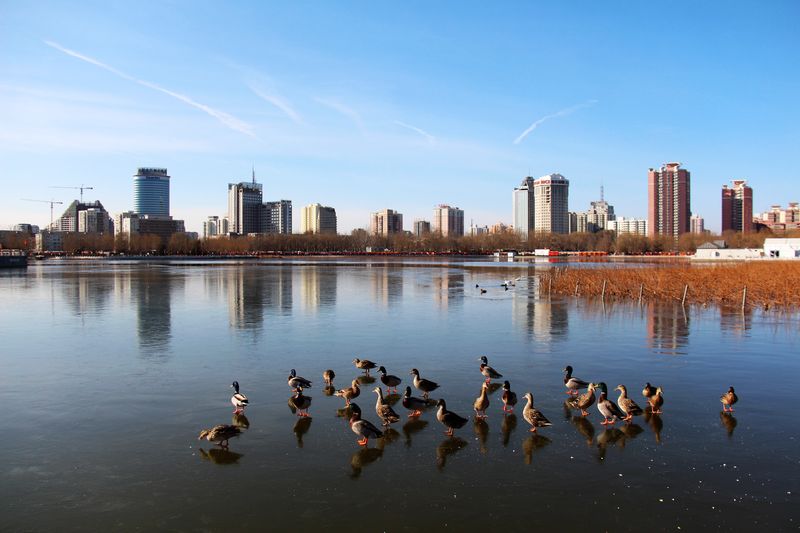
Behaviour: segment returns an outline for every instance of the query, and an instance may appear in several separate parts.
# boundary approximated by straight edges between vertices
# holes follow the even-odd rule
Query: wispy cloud
[[[360,114],[355,110],[337,101],[316,97],[315,101],[345,116],[354,122],[362,131],[365,129],[363,120]]]
[[[138,84],[157,91],[172,97],[190,106],[200,110],[215,118],[227,127],[251,137],[256,137],[253,131],[253,127],[249,124],[227,113],[198,102],[185,95],[170,90],[148,81],[139,79],[93,58],[64,47],[59,44],[52,41],[44,40],[45,44],[68,55],[94,65],[107,71],[121,78]]]
[[[303,122],[301,117],[293,108],[290,103],[281,97],[273,94],[269,94],[261,88],[253,84],[248,84],[249,89],[262,99],[269,103],[280,110],[296,124],[302,124]]]
[[[410,130],[415,132],[426,138],[429,144],[434,144],[436,139],[435,137],[422,129],[412,125],[399,121],[395,120],[394,124]]]
[[[519,144],[540,125],[550,119],[569,115],[580,109],[590,107],[597,103],[597,100],[589,100],[589,101],[569,107],[543,117],[534,122],[514,140],[514,144]]]

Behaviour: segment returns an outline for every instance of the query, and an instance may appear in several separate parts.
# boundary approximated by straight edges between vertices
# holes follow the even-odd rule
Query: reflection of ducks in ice
[[[511,434],[515,429],[517,425],[517,416],[512,413],[504,415],[501,426],[502,440],[503,446],[507,446],[509,442]]]
[[[567,419],[574,425],[581,435],[585,437],[587,445],[591,445],[593,442],[595,433],[595,429],[590,420],[584,417],[571,414],[570,408],[571,408],[570,400],[567,400],[564,405],[565,414]]]
[[[350,464],[352,469],[351,478],[356,479],[360,476],[364,467],[376,461],[382,457],[384,450],[384,445],[380,440],[375,448],[362,448],[353,453],[350,460]]]
[[[199,447],[199,451],[201,458],[211,461],[212,463],[220,465],[235,464],[243,455],[229,450],[226,448],[212,448],[208,450]]]
[[[293,412],[296,412],[297,416],[304,417],[310,417],[308,410],[311,404],[312,398],[308,396],[303,395],[303,390],[301,386],[295,390],[295,394],[289,398],[289,405],[294,408]]]
[[[324,395],[329,397],[334,395],[336,391],[335,387],[333,386],[327,386],[323,388],[323,391]]]
[[[475,418],[474,421],[473,428],[475,435],[480,447],[480,453],[484,455],[488,453],[487,440],[488,440],[489,426],[485,419],[481,418]]]
[[[624,446],[625,435],[620,429],[616,428],[608,427],[598,435],[596,440],[599,452],[598,459],[604,459],[607,448],[616,444]]]
[[[417,418],[411,418],[401,427],[404,437],[405,435],[405,442],[406,446],[410,447],[412,439],[411,437],[412,435],[421,431],[428,425],[428,421]]]
[[[201,431],[198,437],[198,440],[206,440],[217,444],[222,447],[227,447],[229,439],[237,436],[242,432],[238,427],[231,425],[226,425],[217,425],[210,429],[205,429]]]
[[[620,431],[625,435],[626,440],[633,439],[637,437],[640,434],[644,432],[644,429],[636,423],[630,423],[624,425],[620,427]]]
[[[725,429],[729,438],[732,437],[734,430],[738,423],[736,418],[729,412],[723,412],[720,412],[720,421],[722,425]]]
[[[656,413],[651,412],[650,410],[646,410],[644,414],[645,421],[649,424],[654,433],[655,439],[657,443],[661,444],[661,432],[663,428],[663,421],[660,415]]]
[[[522,447],[525,460],[525,464],[531,465],[532,461],[532,457],[534,453],[548,445],[552,442],[550,438],[537,433],[528,435],[530,436],[522,442]]]
[[[376,378],[368,375],[361,375],[356,378],[357,382],[361,385],[368,385],[374,383],[376,380]]]
[[[303,448],[303,436],[309,431],[312,421],[312,417],[300,417],[296,422],[293,428],[293,431],[297,439],[297,444],[298,448]]]
[[[238,381],[233,381],[231,387],[235,391],[230,400],[236,409],[232,413],[237,414],[243,412],[245,407],[248,405],[249,401],[247,397],[244,394],[240,393],[240,389]]]
[[[245,430],[249,428],[250,424],[248,419],[245,415],[241,413],[236,413],[238,414],[233,414],[232,419],[231,425],[235,426],[241,430]]]
[[[446,464],[447,458],[467,446],[468,442],[458,437],[451,437],[442,441],[436,448],[437,466],[439,470],[443,470]]]

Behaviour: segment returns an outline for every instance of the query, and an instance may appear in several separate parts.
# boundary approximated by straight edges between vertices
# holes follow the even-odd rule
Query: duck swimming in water
[[[238,381],[234,381],[231,386],[235,391],[231,398],[231,402],[235,408],[233,412],[234,414],[238,414],[244,411],[244,408],[248,405],[249,401],[247,397],[244,394],[240,393],[240,389]]]

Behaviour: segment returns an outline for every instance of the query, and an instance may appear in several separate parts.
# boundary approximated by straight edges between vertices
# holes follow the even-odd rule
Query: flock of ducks
[[[629,397],[625,386],[621,384],[614,389],[620,392],[616,403],[608,398],[608,389],[604,382],[588,382],[573,376],[573,368],[569,365],[564,368],[564,384],[568,398],[566,405],[580,412],[582,417],[588,416],[590,407],[595,404],[602,417],[604,426],[613,426],[618,420],[629,424],[635,416],[643,415],[646,411]],[[383,438],[385,429],[402,418],[387,401],[380,386],[373,388],[376,398],[375,411],[382,424],[383,430],[365,418],[360,407],[351,401],[361,395],[359,379],[352,380],[350,387],[337,390],[333,389],[334,371],[329,369],[322,372],[327,391],[343,399],[350,413],[349,428],[358,436],[357,445],[367,446],[370,439]],[[411,386],[406,386],[400,403],[409,413],[408,418],[419,418],[425,409],[433,403],[437,406],[436,419],[444,426],[446,435],[451,436],[467,423],[468,419],[448,409],[445,399],[431,400],[429,395],[440,387],[438,383],[421,377],[418,368],[410,371],[413,386],[421,393],[421,397],[413,396]],[[503,378],[502,374],[488,364],[487,356],[481,356],[479,371],[485,377],[479,396],[474,400],[473,407],[477,421],[486,418],[490,402],[490,380]],[[312,398],[303,394],[304,389],[312,388],[312,382],[299,376],[293,368],[286,381],[293,393],[288,402],[299,417],[308,417]],[[387,372],[386,368],[366,359],[355,358],[352,363],[367,376],[376,368],[387,394],[397,393],[402,379]],[[222,424],[202,430],[198,438],[227,448],[229,439],[241,434],[240,426]],[[537,429],[553,425],[546,416],[535,407],[532,392],[522,395],[526,402],[522,412],[523,419],[531,426],[529,432],[536,433]],[[649,413],[655,415],[663,413],[664,398],[662,389],[647,382],[642,391]],[[506,380],[503,384],[501,397],[503,414],[512,413],[518,402],[517,394],[511,390],[510,382]],[[234,408],[234,415],[242,413],[249,403],[248,399],[240,390],[239,383],[235,380],[231,386],[235,391],[230,400]],[[738,398],[732,386],[720,398],[724,413],[732,413]]]

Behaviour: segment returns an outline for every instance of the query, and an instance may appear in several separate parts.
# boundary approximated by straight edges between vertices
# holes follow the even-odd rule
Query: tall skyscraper
[[[569,181],[560,174],[550,174],[537,179],[533,183],[535,203],[534,214],[535,221],[534,230],[538,232],[547,232],[563,234],[569,233],[569,213],[568,209],[569,189]]]
[[[262,185],[255,182],[255,174],[253,171],[252,182],[228,183],[228,215],[230,232],[241,235],[246,235],[250,233],[259,233],[263,231],[262,218],[263,214],[262,201]]]
[[[726,231],[730,230],[738,232],[747,233],[751,232],[753,227],[753,214],[752,207],[753,201],[752,192],[752,188],[746,185],[746,180],[732,180],[732,188],[724,184],[722,188],[722,219],[721,230]]]
[[[456,207],[455,208],[445,204],[441,204],[433,209],[432,231],[440,234],[444,236],[462,237],[464,234],[464,211]]]
[[[694,234],[703,234],[705,230],[704,223],[704,218],[699,215],[693,215],[690,220],[690,232]]]
[[[323,206],[317,202],[316,204],[311,204],[303,208],[302,212],[301,229],[301,233],[328,234],[337,234],[337,220],[335,208]]]
[[[677,237],[690,231],[690,174],[688,170],[680,168],[681,163],[675,162],[663,164],[660,169],[650,168],[648,174],[648,230],[650,236],[663,235]]]
[[[262,232],[272,234],[292,234],[292,202],[289,200],[280,200],[263,203]]]
[[[385,209],[371,214],[371,218],[370,231],[372,235],[377,235],[386,236],[403,232],[403,215],[391,209]]]
[[[134,176],[134,213],[138,215],[147,215],[151,217],[170,217],[170,178],[166,168],[139,168]]]
[[[527,239],[529,232],[534,231],[535,225],[534,179],[529,176],[522,180],[521,185],[513,190],[512,197],[513,225],[514,229],[523,239]]]
[[[430,221],[422,220],[418,219],[414,221],[414,235],[418,237],[422,236],[431,232],[431,225]]]

